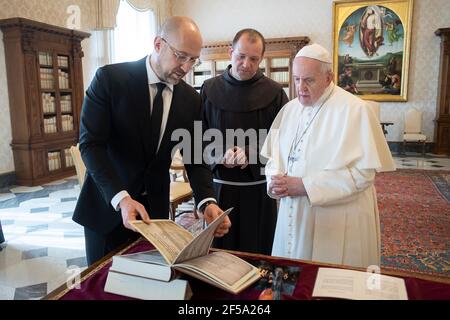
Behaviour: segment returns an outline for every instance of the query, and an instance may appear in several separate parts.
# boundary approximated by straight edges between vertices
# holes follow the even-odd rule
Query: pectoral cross
[[[288,158],[288,162],[289,172],[292,172],[293,167],[294,163],[295,162],[299,160],[299,156],[295,156],[291,155]]]
[[[299,156],[289,156],[288,159],[289,162],[292,163],[299,160]]]

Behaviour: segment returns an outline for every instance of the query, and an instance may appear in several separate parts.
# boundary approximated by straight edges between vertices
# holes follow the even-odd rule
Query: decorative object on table
[[[260,300],[282,300],[284,295],[292,296],[301,270],[299,266],[280,266],[274,265],[266,261],[258,261],[249,261],[259,269],[261,277],[260,281],[257,283],[255,288],[262,291],[259,297]]]

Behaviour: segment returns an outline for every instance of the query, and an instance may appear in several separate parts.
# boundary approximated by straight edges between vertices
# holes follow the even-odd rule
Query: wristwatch
[[[216,202],[212,200],[209,200],[205,202],[200,206],[199,210],[203,215],[204,211],[209,204],[217,204]]]

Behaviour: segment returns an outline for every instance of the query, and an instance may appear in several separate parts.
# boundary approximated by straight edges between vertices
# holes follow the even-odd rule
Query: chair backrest
[[[177,150],[173,156],[169,172],[171,176],[172,181],[177,181],[178,177],[178,174],[181,173],[184,182],[189,182],[186,171],[183,161],[182,156],[179,150]]]
[[[380,104],[378,102],[369,100],[366,100],[366,102],[369,108],[373,111],[376,116],[378,121],[380,121]]]
[[[420,111],[416,109],[410,109],[406,111],[405,115],[405,119],[404,132],[407,133],[421,133],[422,119],[422,111]]]
[[[70,151],[75,167],[79,183],[81,188],[84,182],[86,172],[86,168],[82,159],[81,154],[79,150],[79,146],[78,144],[75,146],[71,146]]]

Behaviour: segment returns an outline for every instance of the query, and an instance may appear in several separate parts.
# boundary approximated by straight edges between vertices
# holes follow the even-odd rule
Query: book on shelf
[[[223,221],[232,209],[228,209],[205,228],[201,233],[194,237],[191,233],[171,220],[152,220],[150,224],[146,224],[142,221],[130,221],[130,224],[149,241],[154,245],[164,259],[164,263],[172,269],[191,276],[231,293],[237,294],[255,282],[260,278],[259,269],[240,258],[228,252],[220,251],[209,253],[216,229]]]
[[[317,297],[337,298],[359,300],[408,300],[406,288],[404,279],[373,273],[367,272],[333,268],[319,268],[312,296]]]
[[[149,300],[187,300],[191,298],[192,292],[188,282],[182,279],[174,279],[169,282],[163,281],[117,272],[109,270],[104,290],[106,292],[130,297],[138,299]]]

